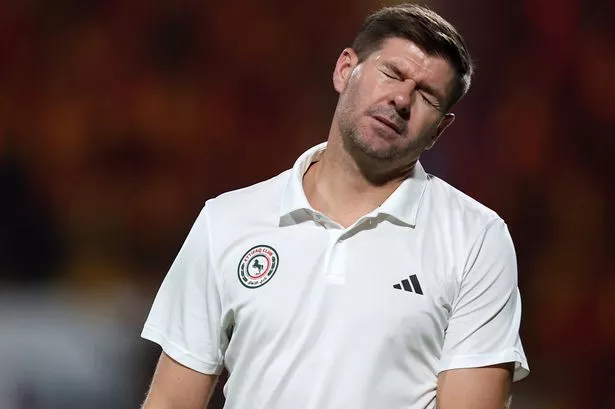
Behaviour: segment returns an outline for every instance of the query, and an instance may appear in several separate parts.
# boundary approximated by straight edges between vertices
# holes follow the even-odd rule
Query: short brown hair
[[[457,74],[457,80],[450,99],[447,104],[447,109],[453,106],[469,89],[474,68],[468,49],[463,39],[456,29],[447,21],[439,15],[426,7],[414,4],[402,4],[383,8],[367,17],[361,29],[354,40],[352,47],[357,54],[360,63],[381,47],[384,40],[395,37],[406,39],[411,41],[424,50],[427,54],[440,56],[451,63]]]

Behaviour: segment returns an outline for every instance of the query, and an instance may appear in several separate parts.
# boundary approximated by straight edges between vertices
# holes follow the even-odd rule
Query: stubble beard
[[[358,153],[357,150],[364,155],[377,161],[390,161],[399,158],[402,150],[396,147],[392,146],[386,149],[376,149],[362,136],[362,132],[366,132],[361,130],[356,125],[352,126],[340,126],[341,135],[346,149],[349,153]]]
[[[362,130],[355,124],[351,124],[340,122],[339,127],[344,150],[345,150],[357,166],[362,175],[371,183],[378,186],[385,184],[405,171],[407,167],[413,160],[409,156],[414,147],[409,146],[404,149],[394,146],[392,146],[387,149],[374,149],[365,138],[362,137],[361,132],[368,132],[371,130]]]
[[[363,129],[359,126],[357,121],[344,116],[339,123],[339,128],[345,149],[349,153],[356,159],[357,155],[363,156],[363,160],[371,159],[375,162],[380,162],[380,164],[396,162],[402,160],[419,148],[420,142],[420,138],[405,146],[391,146],[381,149],[375,148],[363,134],[367,132],[378,132],[377,130],[371,129]],[[400,135],[399,138],[406,138],[409,136]]]
[[[383,107],[373,107],[356,115],[357,107],[353,104],[342,104],[338,118],[338,128],[344,149],[357,165],[365,177],[373,183],[378,184],[386,183],[391,175],[395,175],[409,166],[411,167],[423,150],[421,146],[424,135],[421,137],[411,141],[408,145],[400,146],[391,145],[387,148],[378,149],[370,144],[369,139],[364,133],[378,131],[374,129],[363,129],[359,122],[360,118],[367,117],[371,114],[379,114],[391,118],[390,112],[385,112]],[[356,99],[354,90],[350,89],[345,99],[349,101]],[[399,138],[410,138],[406,124]],[[366,128],[371,128],[368,124]],[[375,135],[379,138],[383,136]]]
[[[435,126],[415,138],[408,134],[409,130],[404,128],[405,133],[398,138],[409,138],[406,145],[396,145],[392,144],[387,147],[375,148],[370,142],[370,137],[385,137],[377,135],[368,135],[364,133],[379,132],[368,124],[364,129],[354,117],[346,112],[347,115],[342,115],[338,120],[338,128],[344,149],[354,162],[366,180],[375,185],[383,185],[394,179],[404,178],[413,168],[420,155],[426,148],[431,132],[436,132]]]

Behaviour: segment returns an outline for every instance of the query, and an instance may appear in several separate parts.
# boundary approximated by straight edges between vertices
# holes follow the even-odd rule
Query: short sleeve
[[[450,319],[446,330],[440,365],[440,371],[457,368],[469,368],[486,366],[509,362],[515,362],[514,382],[529,375],[529,369],[519,335],[521,316],[521,301],[517,283],[517,267],[514,246],[506,225],[500,218],[490,223],[472,246],[464,268],[458,295],[453,305]]]
[[[207,374],[218,374],[222,371],[224,351],[228,342],[223,324],[221,292],[217,277],[212,264],[207,204],[197,218],[171,267],[163,281],[156,296],[145,324],[141,336],[160,345],[165,353],[178,362],[196,371]]]

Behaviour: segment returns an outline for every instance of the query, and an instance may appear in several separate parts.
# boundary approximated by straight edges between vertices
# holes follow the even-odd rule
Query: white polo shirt
[[[226,364],[230,375],[224,389],[227,409],[414,409],[435,408],[437,374],[443,370],[516,362],[514,381],[525,377],[529,371],[518,333],[521,313],[514,248],[504,221],[495,213],[434,176],[426,174],[418,162],[413,173],[380,207],[345,229],[308,205],[301,180],[314,156],[327,146],[323,143],[305,152],[291,169],[267,181],[207,201],[158,292],[141,336],[160,344],[166,353],[180,363],[202,373],[218,374]]]

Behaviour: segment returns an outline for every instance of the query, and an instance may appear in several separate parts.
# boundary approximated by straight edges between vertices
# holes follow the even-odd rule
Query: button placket
[[[345,232],[343,231],[330,230],[330,234],[329,238],[325,276],[326,283],[341,285],[339,284],[344,284],[346,275],[345,263],[347,242],[341,238]]]

